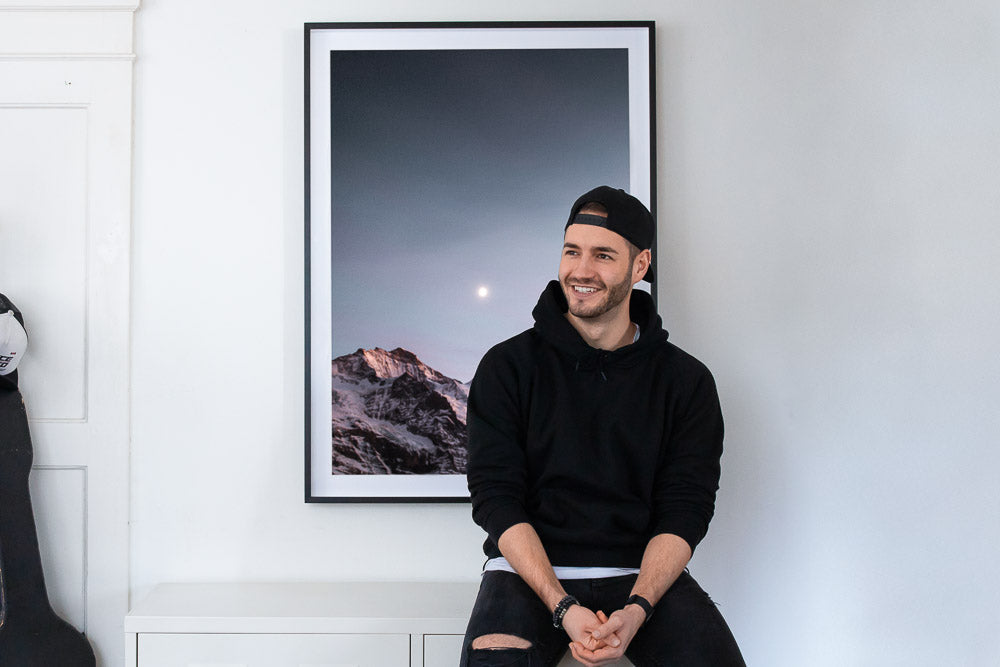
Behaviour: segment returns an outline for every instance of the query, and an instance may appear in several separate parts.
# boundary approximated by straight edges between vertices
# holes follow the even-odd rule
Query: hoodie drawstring
[[[604,361],[607,356],[606,352],[601,352],[596,355],[597,365],[596,369],[600,376],[603,382],[609,381],[605,372]],[[574,372],[579,372],[581,362],[580,358],[575,359]]]

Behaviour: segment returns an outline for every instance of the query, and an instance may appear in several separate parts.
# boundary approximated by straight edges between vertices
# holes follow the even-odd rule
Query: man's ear
[[[651,262],[651,251],[648,249],[640,251],[637,255],[633,267],[633,284],[640,281],[649,269]]]

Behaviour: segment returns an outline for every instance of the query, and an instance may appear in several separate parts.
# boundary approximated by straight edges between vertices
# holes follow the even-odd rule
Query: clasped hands
[[[609,617],[599,610],[595,613],[581,605],[574,605],[570,607],[563,619],[563,626],[571,640],[570,649],[574,658],[587,667],[598,667],[612,663],[621,658],[632,639],[645,620],[645,611],[634,603],[614,612]]]

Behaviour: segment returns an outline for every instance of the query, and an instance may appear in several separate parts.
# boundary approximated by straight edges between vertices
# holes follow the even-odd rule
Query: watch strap
[[[644,610],[646,617],[644,623],[649,620],[653,613],[653,607],[648,600],[641,596],[633,594],[628,599],[626,602],[626,606],[630,604],[634,604],[639,606]]]

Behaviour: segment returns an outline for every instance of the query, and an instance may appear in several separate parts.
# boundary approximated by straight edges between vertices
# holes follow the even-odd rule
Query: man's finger
[[[604,647],[595,651],[591,651],[588,657],[591,661],[600,663],[611,662],[620,659],[623,655],[623,651],[620,649],[609,647]]]
[[[576,642],[572,642],[569,646],[574,659],[587,667],[593,667],[593,663],[586,657],[585,653],[588,654],[592,652],[586,650],[583,646]]]
[[[595,638],[602,639],[606,638],[609,644],[613,646],[618,646],[618,638],[612,638],[624,625],[624,620],[619,616],[615,616],[605,622],[592,633]]]
[[[599,667],[602,665],[607,664],[606,660],[599,659],[595,653],[584,648],[578,643],[570,643],[570,648],[574,659],[586,667]]]
[[[589,667],[593,667],[610,663],[615,661],[621,658],[623,654],[621,650],[608,647],[601,648],[595,651],[588,650],[578,643],[575,642],[569,645],[574,658],[578,661]]]

